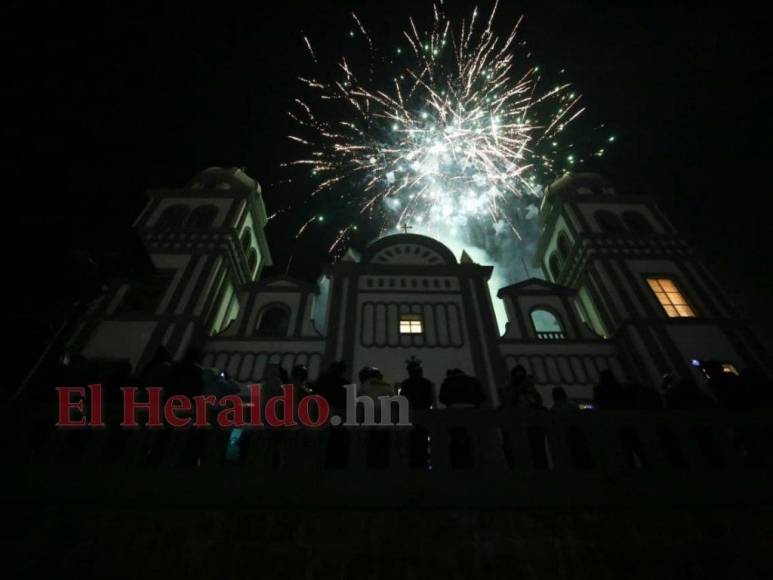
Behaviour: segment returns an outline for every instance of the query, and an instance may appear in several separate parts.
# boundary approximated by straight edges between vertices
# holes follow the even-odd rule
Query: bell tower
[[[628,355],[630,366],[647,382],[657,384],[666,372],[697,378],[700,361],[714,360],[727,365],[728,371],[754,366],[768,372],[764,350],[750,328],[739,319],[739,315],[708,271],[649,196],[621,194],[603,177],[593,174],[566,174],[547,188],[541,209],[541,232],[535,259],[549,281],[576,289],[578,293],[577,307],[584,322],[598,334],[615,340]]]
[[[259,184],[240,169],[213,167],[200,172],[184,188],[150,190],[150,200],[134,224],[135,231],[146,248],[156,273],[147,280],[133,280],[118,284],[114,292],[95,309],[84,331],[82,352],[89,358],[124,356],[135,368],[143,366],[159,346],[165,346],[173,356],[179,357],[192,345],[196,345],[205,337],[220,333],[238,315],[240,306],[237,288],[258,278],[264,266],[272,264],[264,230],[267,218]]]

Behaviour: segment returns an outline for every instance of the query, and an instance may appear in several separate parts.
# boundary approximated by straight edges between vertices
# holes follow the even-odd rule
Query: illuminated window
[[[729,363],[723,363],[722,366],[723,372],[732,374],[736,375],[740,375],[737,369],[733,364]]]
[[[400,334],[421,334],[423,331],[422,316],[415,314],[400,314]]]
[[[670,317],[695,317],[695,313],[673,280],[666,278],[648,278],[647,282],[662,306],[666,313]]]

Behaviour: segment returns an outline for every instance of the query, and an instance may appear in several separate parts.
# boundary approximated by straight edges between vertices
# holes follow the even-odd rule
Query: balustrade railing
[[[410,428],[362,428],[203,430],[125,430],[117,427],[120,418],[108,415],[108,429],[60,431],[47,422],[21,423],[12,434],[5,433],[6,463],[41,477],[50,469],[50,486],[70,477],[68,489],[84,476],[103,486],[131,484],[133,490],[160,485],[172,493],[181,486],[194,494],[222,490],[226,480],[231,492],[243,485],[260,497],[282,501],[398,503],[408,498],[419,503],[476,504],[604,502],[633,493],[675,500],[709,499],[721,493],[744,502],[770,494],[773,462],[773,414],[769,411],[607,411],[525,412],[465,409],[412,412]],[[169,488],[170,474],[174,474],[175,488]]]
[[[537,332],[536,335],[539,340],[563,340],[566,338],[563,332]]]

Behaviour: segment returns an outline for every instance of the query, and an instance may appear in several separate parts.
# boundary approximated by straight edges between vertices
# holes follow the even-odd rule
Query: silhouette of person
[[[296,400],[311,393],[308,387],[308,378],[309,374],[308,369],[305,365],[299,364],[292,367],[290,375],[290,382],[294,387],[296,391]]]
[[[569,401],[566,391],[563,387],[554,387],[551,392],[553,400],[553,405],[551,409],[556,412],[561,412],[575,410],[576,406],[572,405]]]
[[[288,383],[289,379],[285,379],[282,375],[286,376],[286,372],[278,363],[268,363],[265,368],[263,379],[261,383],[261,400],[263,405],[271,397],[283,395],[282,386]]]
[[[748,393],[755,406],[762,406],[769,407],[773,402],[773,386],[757,368],[747,368],[741,371],[740,379]]]
[[[503,394],[502,399],[503,406],[522,409],[544,409],[541,395],[534,385],[533,377],[527,374],[526,369],[521,365],[517,365],[510,371],[510,381],[508,387]]]
[[[423,369],[420,361],[412,357],[407,362],[407,370],[409,378],[403,381],[400,387],[400,394],[408,399],[411,408],[415,409],[426,410],[431,408],[433,404],[433,392],[434,384],[423,376]]]
[[[332,364],[318,379],[314,387],[315,392],[325,398],[332,407],[343,408],[346,404],[346,393],[344,386],[349,383],[344,376],[347,366],[345,361],[337,361]]]
[[[630,398],[622,385],[617,380],[612,371],[608,369],[601,370],[599,384],[594,387],[594,401],[597,406],[602,409],[625,408],[629,408],[631,404]]]
[[[669,374],[664,377],[661,387],[667,407],[671,409],[696,409],[709,408],[714,406],[714,402],[704,393],[694,381],[687,379],[680,379]]]
[[[191,397],[202,393],[204,385],[202,375],[202,369],[199,365],[200,355],[199,351],[195,349],[189,349],[183,358],[179,363],[174,364],[169,376],[169,384],[166,395],[177,394],[185,395]]]
[[[707,378],[707,385],[709,389],[713,394],[720,406],[728,408],[741,408],[746,406],[750,403],[750,398],[747,393],[745,386],[734,373],[726,372],[721,364],[716,361],[708,361],[703,364],[702,368]]]
[[[166,387],[173,367],[173,362],[172,357],[168,350],[163,346],[159,346],[151,359],[140,374],[140,381],[143,386],[147,386]]]
[[[638,409],[662,409],[664,404],[659,393],[655,389],[639,384],[635,384],[629,387],[633,402],[633,406]]]
[[[485,398],[482,387],[477,379],[466,374],[458,368],[447,370],[446,378],[442,383],[439,395],[439,401],[447,407],[473,407],[478,408],[484,402]]]
[[[394,390],[393,386],[385,381],[383,375],[379,369],[374,367],[364,367],[358,374],[360,384],[358,391],[360,395],[368,396],[374,399],[384,396],[394,396]]]

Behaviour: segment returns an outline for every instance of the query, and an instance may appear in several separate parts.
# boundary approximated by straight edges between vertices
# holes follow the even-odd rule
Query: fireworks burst
[[[399,45],[388,58],[378,55],[372,39],[358,17],[352,13],[354,29],[348,34],[361,36],[370,56],[362,71],[354,71],[353,59],[341,58],[336,79],[301,78],[314,97],[296,101],[296,110],[291,113],[301,130],[290,138],[304,147],[304,155],[287,165],[306,167],[318,181],[311,195],[336,193],[347,207],[353,207],[364,219],[376,221],[383,232],[408,222],[431,232],[480,228],[521,236],[519,219],[523,217],[524,199],[540,195],[544,178],[578,159],[559,153],[558,134],[584,110],[569,83],[559,83],[543,89],[539,69],[517,56],[524,44],[518,37],[519,20],[507,36],[497,36],[493,27],[497,5],[483,22],[476,7],[470,19],[456,27],[445,14],[441,2],[433,6],[432,25],[426,30],[419,29],[411,18]],[[330,251],[340,246],[354,227],[353,223],[340,230]],[[303,39],[314,64],[320,62],[309,38]],[[528,213],[534,218],[537,207],[532,204]],[[333,107],[335,114],[319,114]],[[308,227],[312,220],[303,225],[299,234]]]

